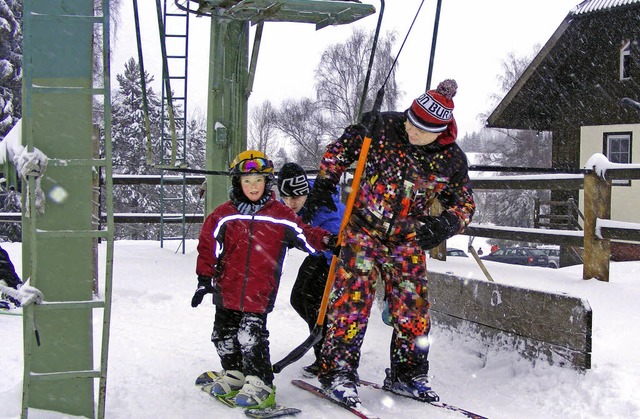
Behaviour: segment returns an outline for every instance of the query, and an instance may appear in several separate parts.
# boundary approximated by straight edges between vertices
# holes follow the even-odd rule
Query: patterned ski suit
[[[321,355],[322,368],[319,377],[323,384],[329,386],[337,379],[356,380],[362,343],[375,294],[377,277],[384,281],[386,297],[394,330],[391,343],[391,368],[398,376],[410,378],[428,372],[428,337],[430,322],[426,269],[426,256],[415,240],[415,231],[437,197],[446,210],[456,215],[460,222],[460,233],[471,220],[475,207],[469,180],[466,156],[455,142],[455,132],[446,131],[433,143],[426,146],[415,146],[410,143],[405,128],[406,115],[398,112],[381,113],[382,121],[373,136],[359,191],[344,238],[334,285],[327,312],[328,331]],[[341,175],[359,156],[365,132],[361,125],[354,125],[346,128],[342,136],[329,145],[320,165],[319,177],[329,179],[336,185]]]

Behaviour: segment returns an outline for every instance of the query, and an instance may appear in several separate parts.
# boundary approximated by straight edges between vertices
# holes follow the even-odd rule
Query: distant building
[[[566,17],[518,80],[488,118],[486,127],[543,131],[552,131],[553,139],[552,167],[557,168],[581,169],[594,153],[603,153],[612,163],[640,163],[640,146],[633,147],[634,138],[640,138],[640,48],[640,0],[587,0],[578,4]],[[640,222],[640,213],[628,209],[640,207],[640,186],[637,181],[617,181],[612,192],[612,220]],[[554,200],[565,200],[570,197],[579,198],[582,206],[582,192],[553,191]]]

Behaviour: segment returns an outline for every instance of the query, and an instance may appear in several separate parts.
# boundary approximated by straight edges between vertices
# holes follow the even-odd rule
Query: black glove
[[[333,212],[337,211],[337,208],[333,199],[332,195],[337,192],[335,185],[328,179],[316,179],[305,203],[305,212],[302,218],[303,222],[308,224],[313,218],[320,207],[325,206]]]
[[[328,250],[330,250],[334,255],[338,256],[342,247],[338,245],[338,235],[330,234],[332,235],[327,236],[326,243]]]
[[[459,219],[453,214],[445,210],[440,216],[424,216],[421,220],[425,224],[416,230],[416,240],[420,247],[425,250],[431,249],[437,246],[445,240],[455,235],[459,231],[460,227]]]
[[[206,294],[213,293],[214,289],[212,285],[212,278],[205,276],[200,275],[198,278],[198,287],[193,296],[191,302],[191,306],[195,308],[201,303],[203,299]]]
[[[383,121],[381,117],[380,112],[375,112],[371,111],[366,113],[362,116],[360,124],[366,129],[365,135],[370,136],[373,132],[377,132],[383,124]]]

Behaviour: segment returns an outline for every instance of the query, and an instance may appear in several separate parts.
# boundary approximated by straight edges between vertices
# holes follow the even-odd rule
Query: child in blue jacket
[[[307,256],[301,265],[291,293],[290,302],[292,306],[308,325],[311,332],[317,321],[318,314],[331,261],[333,255],[331,251],[313,253]],[[286,163],[278,173],[278,188],[282,201],[298,215],[304,218],[306,211],[304,205],[312,183],[308,178],[303,168],[295,163]],[[335,193],[332,197],[338,211],[332,211],[324,205],[319,208],[308,223],[314,227],[319,227],[336,235],[339,231],[345,207],[340,201],[339,194]],[[313,346],[316,359],[312,364],[302,368],[306,376],[316,376],[320,367],[318,359],[323,340]]]

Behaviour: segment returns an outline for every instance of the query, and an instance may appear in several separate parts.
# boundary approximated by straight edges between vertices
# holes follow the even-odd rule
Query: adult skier
[[[453,113],[457,83],[449,78],[417,98],[405,112],[384,112],[379,115],[365,115],[365,119],[375,118],[371,144],[360,187],[349,222],[344,234],[336,276],[327,311],[327,332],[321,353],[319,379],[325,391],[343,404],[358,405],[360,401],[357,391],[360,350],[370,314],[378,279],[383,279],[393,332],[390,350],[390,364],[384,386],[394,392],[425,401],[439,400],[428,379],[429,365],[428,359],[430,322],[425,250],[430,249],[463,230],[473,216],[475,205],[468,175],[468,166],[465,154],[456,143],[457,128]],[[322,205],[331,206],[331,194],[345,170],[358,159],[366,130],[362,124],[348,126],[342,135],[327,147],[313,188],[307,200],[307,208],[311,214]],[[433,213],[432,206],[437,198],[445,209],[439,213]]]

